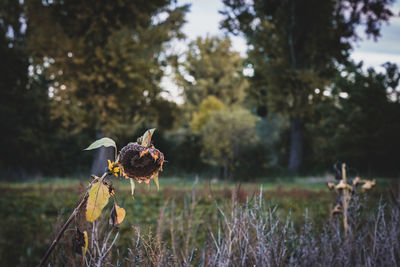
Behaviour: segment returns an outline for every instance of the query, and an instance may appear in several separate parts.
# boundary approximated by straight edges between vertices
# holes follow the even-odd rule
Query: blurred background
[[[108,205],[95,224],[86,223],[81,211],[66,231],[49,260],[52,266],[81,266],[83,257],[75,254],[72,244],[75,227],[88,231],[90,243],[88,254],[96,259],[95,241],[108,245],[102,234],[114,232],[116,242],[107,259],[107,266],[165,266],[154,259],[163,257],[175,266],[201,266],[202,258],[222,257],[214,236],[228,241],[230,254],[232,231],[239,245],[245,239],[260,245],[242,251],[235,246],[232,251],[242,253],[229,265],[258,266],[257,262],[243,261],[250,251],[258,251],[260,259],[279,254],[272,265],[308,265],[318,262],[323,266],[362,265],[394,266],[399,261],[400,219],[399,153],[400,149],[400,2],[391,0],[206,0],[0,0],[0,266],[33,266],[37,264],[83,194],[92,174],[101,175],[114,152],[105,148],[89,151],[82,151],[98,138],[109,137],[116,141],[119,149],[141,136],[147,129],[157,128],[152,142],[165,156],[164,170],[160,175],[160,188],[139,186],[132,200],[130,182],[110,177],[118,196],[118,204],[126,210],[126,218],[117,230],[108,224],[112,204]],[[340,220],[333,219],[332,214],[340,200],[335,191],[329,192],[325,182],[335,182],[333,165],[338,162],[347,162],[349,178],[376,179],[376,188],[367,193],[353,194],[354,209],[349,220],[352,234],[346,239],[340,236]],[[329,241],[325,236],[330,230],[339,235]],[[242,236],[243,229],[251,229],[249,237]],[[264,240],[258,238],[258,229],[263,229]],[[101,232],[97,239],[90,233]]]
[[[193,176],[246,181],[252,181],[258,178],[297,174],[310,175],[326,173],[337,160],[347,162],[362,174],[395,177],[399,176],[400,124],[400,90],[399,86],[400,42],[399,3],[392,0],[370,1],[293,1],[258,1],[230,0],[216,1],[130,0],[106,1],[47,0],[1,0],[0,5],[0,110],[1,139],[0,174],[2,179],[17,180],[46,177],[75,177],[103,171],[110,151],[82,152],[94,140],[105,136],[113,138],[121,148],[141,135],[147,128],[157,128],[153,142],[164,154],[167,161],[162,176],[185,177]]]

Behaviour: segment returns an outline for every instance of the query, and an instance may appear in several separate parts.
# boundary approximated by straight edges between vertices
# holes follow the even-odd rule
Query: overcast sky
[[[400,4],[397,0],[392,9],[397,16],[391,19],[388,25],[384,25],[381,30],[381,37],[375,42],[366,38],[355,45],[351,56],[356,62],[363,61],[365,68],[369,67],[373,67],[378,70],[382,70],[381,65],[388,61],[395,63],[400,67],[400,19],[398,15],[400,11]],[[179,5],[187,3],[191,4],[190,12],[186,16],[187,23],[183,26],[183,31],[187,36],[187,40],[179,44],[176,49],[180,50],[184,50],[189,42],[199,36],[216,35],[223,35],[223,31],[219,29],[219,23],[222,19],[222,15],[217,12],[223,9],[223,5],[221,0],[178,0]],[[246,43],[243,38],[231,36],[233,43],[233,48],[238,51],[244,56],[246,52]],[[169,81],[165,79],[164,86],[171,92],[171,96],[176,102],[178,95],[176,87]]]

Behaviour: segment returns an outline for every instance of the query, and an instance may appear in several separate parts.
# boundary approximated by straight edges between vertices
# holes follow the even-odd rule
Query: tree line
[[[392,0],[368,1],[255,0],[251,2],[240,0],[224,0],[220,28],[225,35],[192,39],[183,55],[173,51],[174,42],[185,38],[182,29],[190,5],[180,5],[172,0],[137,1],[125,0],[108,2],[64,0],[22,1],[5,0],[0,3],[0,86],[1,90],[0,121],[2,128],[0,168],[3,177],[21,177],[35,173],[46,175],[69,175],[95,168],[101,169],[108,151],[100,151],[93,162],[93,156],[81,150],[98,137],[109,136],[122,144],[131,141],[147,128],[157,127],[154,141],[166,156],[166,174],[202,173],[226,178],[250,179],[289,172],[311,173],[325,170],[336,161],[344,161],[372,174],[396,175],[398,171],[396,155],[400,147],[399,69],[395,64],[386,63],[384,73],[371,69],[363,71],[362,63],[350,60],[351,50],[360,39],[358,28],[363,27],[366,36],[379,40],[381,26],[394,16],[391,10]],[[183,105],[165,97],[166,91],[160,84],[168,69],[172,70],[173,80],[182,91]],[[233,49],[229,34],[242,35],[249,45],[246,58]]]

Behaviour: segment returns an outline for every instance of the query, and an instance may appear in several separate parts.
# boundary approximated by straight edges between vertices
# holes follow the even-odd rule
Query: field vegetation
[[[340,219],[333,219],[330,214],[336,197],[335,193],[329,191],[323,178],[280,179],[279,183],[266,182],[237,184],[214,180],[201,179],[194,183],[194,179],[160,178],[160,191],[156,191],[155,185],[138,187],[133,200],[131,196],[129,183],[114,181],[115,189],[118,193],[118,203],[128,211],[124,222],[117,228],[110,226],[108,222],[111,205],[107,206],[101,218],[94,223],[86,223],[80,214],[76,219],[78,225],[87,224],[90,242],[86,260],[92,266],[112,264],[118,266],[143,265],[162,265],[247,266],[252,263],[258,266],[298,264],[345,264],[388,264],[399,259],[399,224],[398,205],[391,197],[395,192],[387,179],[378,180],[377,189],[361,196],[351,211],[350,235],[344,238]],[[87,185],[85,180],[47,179],[23,183],[1,183],[0,212],[0,265],[5,266],[27,266],[37,264],[61,226],[76,206],[80,196]],[[73,249],[74,226],[70,225],[50,259],[53,266],[79,265],[82,259]],[[103,255],[115,239],[109,253]],[[96,247],[105,248],[101,255]],[[108,241],[104,240],[109,233]]]

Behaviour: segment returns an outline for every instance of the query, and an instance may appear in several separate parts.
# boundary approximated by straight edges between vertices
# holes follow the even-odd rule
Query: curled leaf
[[[157,160],[159,157],[159,151],[157,150],[151,150],[149,151],[155,162],[156,160],[157,162]]]
[[[125,209],[120,207],[115,203],[111,211],[110,224],[114,225],[112,226],[117,226],[120,224],[121,224],[125,217],[126,213]]]
[[[86,210],[86,218],[88,222],[92,222],[96,220],[100,215],[102,210],[106,205],[107,204],[110,197],[110,195],[109,188],[101,182],[96,182],[98,183],[93,184],[89,191],[89,196],[87,201]]]
[[[106,147],[110,147],[111,146],[115,148],[115,152],[117,150],[115,141],[110,138],[106,137],[104,137],[92,143],[91,145],[84,149],[85,150],[91,150],[96,149],[102,146]]]
[[[151,139],[153,134],[156,129],[155,128],[147,130],[141,138],[141,145],[146,147],[150,147],[151,145]]]
[[[148,153],[149,153],[149,149],[145,149],[140,153],[139,158],[141,158]]]
[[[75,253],[80,254],[84,251],[84,253],[86,253],[87,245],[87,235],[86,231],[82,232],[77,228],[76,227],[75,233],[73,239],[73,246]],[[86,237],[85,235],[86,233]]]

